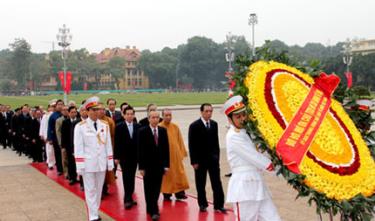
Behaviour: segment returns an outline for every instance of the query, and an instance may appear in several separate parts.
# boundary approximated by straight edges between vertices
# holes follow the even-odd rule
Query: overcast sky
[[[0,3],[0,49],[8,48],[10,43],[16,38],[24,38],[31,44],[33,52],[48,52],[52,47],[52,41],[56,41],[56,36],[59,27],[65,24],[70,28],[73,38],[71,49],[87,48],[91,52],[98,52],[107,47],[122,47],[135,45],[140,49],[161,50],[164,46],[174,47],[185,42],[192,36],[205,36],[217,42],[223,42],[226,35],[229,31],[236,35],[245,35],[247,39],[251,41],[251,29],[248,24],[249,13],[257,13],[259,22],[255,28],[255,42],[258,46],[268,39],[279,39],[290,45],[298,44],[302,46],[308,42],[319,42],[325,45],[332,45],[339,41],[343,41],[349,38],[358,38],[375,39],[375,0],[369,0],[287,0],[283,1],[278,0],[172,0],[91,0],[3,0]]]

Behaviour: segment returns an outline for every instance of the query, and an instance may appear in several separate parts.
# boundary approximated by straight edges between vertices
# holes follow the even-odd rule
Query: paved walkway
[[[37,170],[29,166],[30,160],[25,157],[20,157],[14,152],[8,149],[4,150],[1,147],[0,152],[0,221],[31,221],[38,220],[79,221],[83,221],[87,220],[86,213],[86,209],[84,201],[79,198],[48,178]],[[113,220],[109,217],[102,213],[103,220]]]

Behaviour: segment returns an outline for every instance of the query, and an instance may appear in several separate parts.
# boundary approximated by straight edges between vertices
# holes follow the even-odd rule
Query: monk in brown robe
[[[185,190],[189,188],[188,180],[185,171],[183,163],[183,159],[188,156],[181,133],[179,127],[175,124],[171,122],[172,118],[172,113],[170,109],[166,109],[162,111],[163,121],[158,125],[167,129],[169,145],[170,161],[170,167],[168,172],[163,177],[161,191],[163,194],[165,200],[170,201],[172,194],[175,194],[176,199],[179,200],[186,199]]]

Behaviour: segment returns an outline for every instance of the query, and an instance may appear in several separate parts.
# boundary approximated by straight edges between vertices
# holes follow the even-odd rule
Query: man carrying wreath
[[[276,208],[272,201],[270,193],[263,180],[261,172],[274,170],[272,163],[268,158],[257,150],[246,131],[245,126],[247,118],[246,106],[243,104],[241,96],[234,96],[227,100],[223,106],[223,110],[227,117],[230,124],[230,128],[227,133],[226,137],[227,157],[232,173],[228,186],[227,199],[227,203],[233,203],[233,208],[236,215],[236,221],[276,221],[281,220],[279,216]]]

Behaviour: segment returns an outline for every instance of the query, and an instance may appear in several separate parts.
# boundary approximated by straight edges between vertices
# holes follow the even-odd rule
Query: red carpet
[[[149,216],[147,216],[143,191],[143,185],[141,177],[136,179],[135,190],[135,198],[138,204],[130,210],[125,210],[123,203],[123,193],[121,173],[117,173],[118,178],[115,184],[110,186],[109,191],[110,195],[105,197],[102,201],[100,210],[116,220],[135,221],[142,221],[151,220]],[[196,198],[189,195],[187,200],[181,201],[164,202],[161,195],[159,202],[159,207],[161,216],[159,221],[231,221],[235,220],[234,213],[230,211],[226,214],[215,213],[211,204],[206,213],[200,213],[198,207]],[[31,165],[45,175],[84,200],[84,192],[79,190],[79,183],[71,186],[68,183],[62,176],[58,177],[55,170],[48,170],[46,163],[32,163]]]

